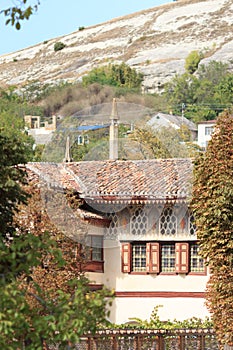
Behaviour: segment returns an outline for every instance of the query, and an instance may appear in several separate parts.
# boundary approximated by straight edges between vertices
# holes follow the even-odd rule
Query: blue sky
[[[167,3],[172,2],[171,0],[90,0],[40,0],[41,4],[37,13],[27,21],[22,22],[22,28],[18,31],[9,25],[5,26],[5,19],[3,15],[0,16],[0,31],[1,35],[0,48],[0,55],[7,53],[13,52],[44,41],[53,38],[73,32],[82,26],[86,27],[92,25],[104,22],[113,18],[132,13],[137,11],[154,7]],[[19,0],[0,0],[0,10],[7,8],[19,2]],[[29,4],[35,3],[35,0],[28,0]]]

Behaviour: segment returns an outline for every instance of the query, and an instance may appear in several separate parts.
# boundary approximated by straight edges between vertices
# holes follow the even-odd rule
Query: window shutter
[[[147,272],[152,273],[159,273],[160,271],[159,256],[159,252],[160,246],[159,248],[159,243],[147,243],[146,248],[146,257],[147,261],[146,262]]]
[[[122,261],[122,272],[125,273],[129,273],[131,270],[131,247],[130,243],[123,243],[122,246],[122,257],[121,255]]]
[[[176,272],[179,273],[188,273],[189,271],[189,244],[187,243],[176,243]]]

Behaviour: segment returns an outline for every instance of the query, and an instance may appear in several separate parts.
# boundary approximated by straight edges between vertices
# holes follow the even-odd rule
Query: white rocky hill
[[[233,4],[232,0],[179,0],[174,2],[121,17],[62,36],[13,53],[0,56],[0,86],[28,84],[32,81],[40,81],[44,83],[50,83],[64,79],[72,82],[81,80],[82,76],[94,67],[111,63],[119,63],[123,61],[144,74],[144,87],[150,91],[156,90],[159,85],[169,81],[176,73],[180,74],[184,72],[185,57],[193,50],[202,51],[206,56],[200,63],[206,63],[211,60],[218,60],[229,63],[233,68]],[[64,49],[54,52],[54,45],[57,41],[66,44]]]

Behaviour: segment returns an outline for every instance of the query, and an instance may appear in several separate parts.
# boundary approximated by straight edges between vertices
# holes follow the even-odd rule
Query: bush
[[[187,57],[185,61],[185,68],[187,72],[191,74],[195,73],[195,72],[198,68],[198,66],[200,62],[203,57],[203,55],[197,51],[195,50],[191,52],[190,53]]]
[[[95,68],[87,75],[83,77],[83,86],[87,86],[94,83],[97,83],[101,85],[107,85],[132,89],[140,89],[143,79],[143,75],[130,67],[130,66],[124,63],[119,64],[121,65],[111,65]]]
[[[62,50],[66,45],[64,43],[60,42],[56,42],[54,45],[54,50],[55,52],[58,51]]]

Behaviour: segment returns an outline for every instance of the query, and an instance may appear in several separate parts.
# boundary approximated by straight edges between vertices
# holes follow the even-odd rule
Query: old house
[[[27,168],[41,179],[41,193],[49,217],[62,232],[72,238],[75,245],[83,245],[86,259],[85,270],[92,282],[92,288],[97,289],[104,285],[115,291],[115,298],[111,311],[110,320],[115,323],[124,323],[135,317],[145,319],[149,318],[155,306],[162,305],[158,312],[162,319],[184,319],[195,316],[203,318],[208,314],[204,304],[205,298],[204,294],[208,275],[206,267],[198,252],[198,245],[193,216],[189,206],[191,195],[192,171],[193,165],[191,159],[118,160],[118,116],[116,103],[114,99],[110,120],[109,161],[93,161],[71,162],[68,138],[65,158],[63,163],[28,163]],[[79,204],[78,208],[71,208],[65,197],[66,191],[73,193]]]
[[[173,113],[168,114],[162,113],[160,112],[154,115],[147,123],[152,129],[157,130],[164,127],[173,129],[178,130],[182,129],[182,127],[186,128],[190,133],[190,137],[192,141],[196,141],[198,133],[197,128],[197,126],[190,120],[184,117],[183,112],[183,110],[181,116],[171,114]]]
[[[61,214],[57,215],[60,204],[57,195],[48,197],[46,187],[43,193],[46,197],[45,204],[50,217],[59,225],[59,219],[66,224],[60,228],[66,234],[74,237],[74,244],[79,243],[84,244],[88,249],[86,270],[93,283],[93,288],[99,288],[103,285],[115,290],[115,298],[111,312],[110,321],[118,323],[127,322],[130,318],[137,317],[144,319],[148,318],[156,305],[162,305],[159,312],[162,319],[183,319],[194,316],[203,317],[208,314],[204,304],[205,287],[208,277],[206,268],[198,253],[198,246],[192,214],[189,208],[191,191],[192,163],[191,159],[155,159],[153,160],[123,161],[118,160],[57,163],[30,163],[26,166],[61,197],[64,190],[72,190],[80,201],[80,206],[77,211],[73,211],[67,204],[63,221]],[[88,222],[86,231],[81,234],[79,228],[82,221]]]

